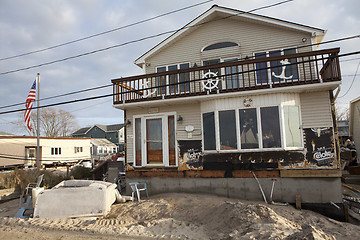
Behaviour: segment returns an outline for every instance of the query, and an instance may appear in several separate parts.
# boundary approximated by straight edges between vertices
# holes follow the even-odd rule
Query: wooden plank
[[[296,201],[295,199],[296,205],[296,209],[300,210],[301,208],[301,195],[297,194],[296,197]]]
[[[306,170],[293,169],[289,170],[280,170],[280,177],[285,178],[296,177],[300,177],[304,178],[309,177],[341,177],[342,175],[342,173],[340,169],[320,169]]]

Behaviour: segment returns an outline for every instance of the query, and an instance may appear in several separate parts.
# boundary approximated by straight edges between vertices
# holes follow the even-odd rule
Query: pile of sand
[[[111,212],[103,219],[29,219],[25,220],[6,217],[0,218],[0,238],[13,239],[67,239],[123,239],[157,239],[162,238],[169,239],[359,239],[360,233],[360,226],[339,222],[310,211],[298,210],[291,206],[278,206],[270,205],[260,202],[252,202],[206,195],[182,194],[161,194],[139,202],[130,202],[113,205]],[[0,204],[0,216],[2,207]]]

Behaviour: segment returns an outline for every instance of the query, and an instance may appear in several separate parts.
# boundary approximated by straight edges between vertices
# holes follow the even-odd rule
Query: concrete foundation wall
[[[258,184],[254,178],[155,178],[127,178],[126,183],[135,182],[146,182],[149,194],[152,195],[161,193],[174,192],[197,193],[215,194],[216,195],[247,200],[264,201]],[[273,195],[274,202],[285,202],[294,203],[296,194],[301,194],[302,203],[328,203],[331,201],[335,203],[342,203],[341,178],[277,178],[275,184]],[[269,201],[272,185],[272,178],[258,178],[267,199]],[[127,193],[131,192],[127,184]]]

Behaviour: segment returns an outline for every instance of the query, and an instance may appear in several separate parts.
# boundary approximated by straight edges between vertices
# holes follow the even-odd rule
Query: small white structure
[[[119,197],[116,189],[116,185],[108,182],[87,180],[70,180],[62,182],[51,189],[47,190],[37,190],[34,199],[35,204],[33,218],[44,218],[67,217],[78,217],[101,216],[105,215],[110,212],[111,206]]]
[[[54,138],[48,137],[40,137],[40,162],[42,165],[46,165],[70,163],[76,163],[82,161],[91,160],[90,149],[91,145],[90,138],[83,138],[61,137]],[[36,137],[30,136],[0,136],[0,167],[15,166],[31,166],[36,164],[37,141]]]

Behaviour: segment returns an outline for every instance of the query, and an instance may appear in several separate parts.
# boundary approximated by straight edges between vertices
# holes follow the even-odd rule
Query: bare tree
[[[53,108],[42,108],[40,111],[40,135],[48,137],[59,137],[70,136],[72,132],[73,132],[79,127],[76,121],[75,116],[68,112],[64,110]],[[36,111],[32,111],[30,119],[32,128],[31,132],[25,124],[23,114],[21,114],[21,117],[17,123],[19,125],[25,128],[28,134],[32,136],[36,136],[37,129],[37,125],[36,120],[37,120]]]
[[[344,120],[349,120],[350,116],[350,114],[349,107],[342,107],[338,105],[337,104],[335,109],[336,113],[336,119],[337,121]]]

